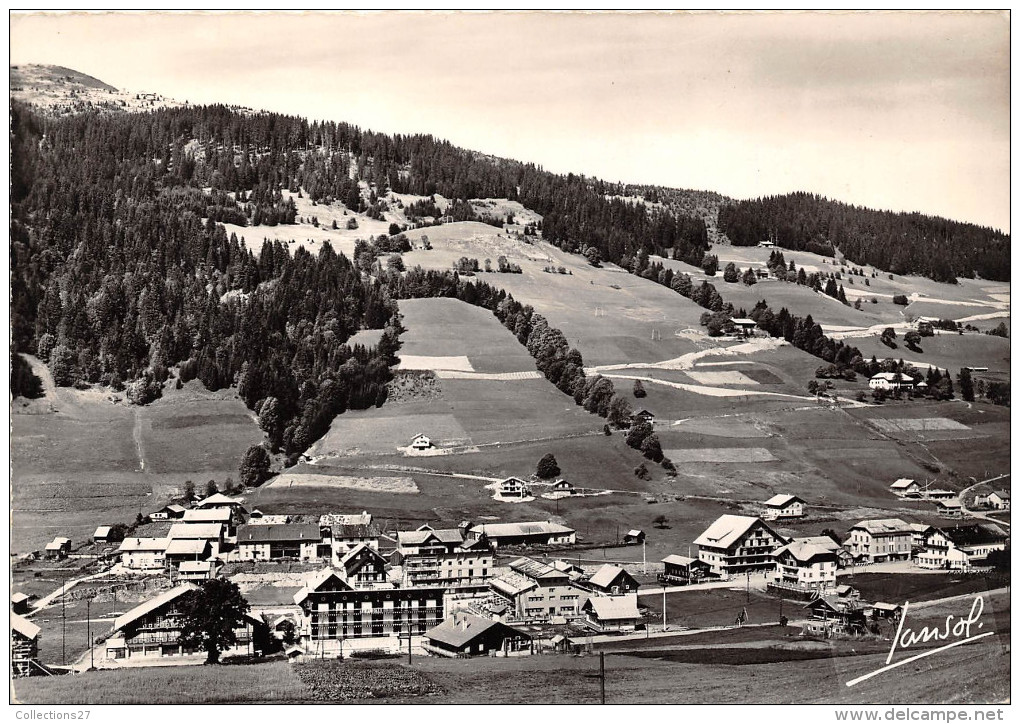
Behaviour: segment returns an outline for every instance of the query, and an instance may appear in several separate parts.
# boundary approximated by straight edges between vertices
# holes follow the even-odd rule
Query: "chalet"
[[[860,594],[859,590],[852,586],[847,584],[840,584],[835,587],[835,593],[837,598],[842,599],[860,599]]]
[[[67,557],[71,549],[71,539],[64,537],[55,537],[52,541],[45,546],[44,554],[45,558],[54,559],[61,559]]]
[[[782,494],[778,494],[764,502],[761,517],[765,520],[792,519],[805,517],[805,501],[796,496]]]
[[[964,510],[962,506],[962,502],[958,499],[951,499],[949,500],[935,500],[936,510],[939,517],[949,519],[960,519],[964,517]]]
[[[387,637],[395,639],[390,644],[395,648],[400,647],[398,635],[422,635],[443,621],[443,589],[354,588],[336,571],[326,568],[312,576],[293,598],[302,611],[297,633],[304,638],[311,651],[322,652],[340,650],[344,640]]]
[[[923,546],[916,556],[916,564],[922,568],[935,569],[966,570],[976,564],[981,565],[992,551],[1005,550],[1007,537],[1000,528],[991,524],[971,524],[929,529]]]
[[[869,379],[869,388],[877,390],[882,390],[913,389],[914,385],[914,381],[912,377],[903,373],[887,372],[880,372]]]
[[[201,582],[216,577],[219,567],[214,561],[202,560],[188,560],[180,562],[177,568],[178,578],[181,581],[186,581]]]
[[[614,595],[637,592],[639,585],[632,575],[622,568],[610,564],[606,564],[599,568],[594,575],[581,583],[582,587],[601,594]]]
[[[172,525],[167,536],[170,540],[205,540],[210,542],[212,555],[218,555],[224,541],[224,530],[225,526],[219,523],[185,523],[181,522]]]
[[[975,505],[979,507],[985,507],[997,510],[1010,510],[1011,495],[1009,491],[1002,490],[998,490],[985,495],[977,495],[975,498]]]
[[[165,552],[170,542],[170,538],[150,538],[130,537],[123,540],[118,550],[121,555],[121,563],[124,568],[137,571],[148,570],[161,570],[165,568]]]
[[[898,518],[863,520],[851,528],[845,545],[856,559],[871,563],[898,560],[910,560],[913,529],[904,521]]]
[[[630,593],[625,595],[603,596],[593,596],[587,599],[581,608],[584,618],[583,623],[593,629],[600,632],[615,631],[634,631],[643,619],[637,607],[637,593]]]
[[[663,559],[664,572],[659,575],[659,580],[664,584],[687,585],[699,582],[709,574],[709,566],[704,562],[698,559],[679,555],[670,555]]]
[[[633,423],[637,423],[644,422],[654,426],[655,419],[655,415],[646,409],[641,409],[631,414],[631,419]]]
[[[800,589],[823,590],[834,586],[836,581],[837,557],[834,551],[801,541],[796,540],[780,548],[775,553],[776,568],[775,581],[780,586]]]
[[[761,248],[772,248],[776,245],[773,241],[769,240],[765,240],[758,242],[757,246]]]
[[[417,434],[412,440],[409,447],[414,450],[421,451],[431,449],[433,446],[432,442],[429,437],[423,434]]]
[[[179,585],[143,603],[116,619],[106,643],[106,658],[117,662],[125,659],[156,660],[173,657],[204,657],[206,653],[202,647],[191,646],[180,643],[184,607],[188,596],[194,595],[198,588],[195,584],[188,582]],[[227,655],[246,653],[251,649],[256,654],[261,654],[268,639],[268,628],[261,618],[246,613],[244,624],[233,631],[238,640],[234,647],[223,653]]]
[[[266,560],[287,558],[307,561],[319,559],[319,546],[323,538],[318,524],[304,524],[272,525],[243,525],[238,530],[236,545],[236,557],[241,560]]]
[[[788,542],[758,517],[723,515],[694,541],[699,549],[699,559],[708,565],[712,574],[723,577],[755,571],[771,570],[774,566],[773,552]]]
[[[901,478],[893,483],[890,488],[894,495],[901,497],[915,497],[919,495],[921,489],[917,482],[911,479]]]
[[[186,511],[185,507],[175,504],[171,504],[165,506],[159,510],[154,512],[149,515],[149,519],[153,521],[158,521],[176,519],[181,519]]]
[[[454,529],[434,529],[426,524],[415,531],[402,531],[397,534],[397,554],[402,564],[403,583],[404,587],[439,586],[461,590],[472,589],[479,591],[487,590],[486,580],[494,573],[494,559],[486,538],[465,537],[467,525]]]
[[[112,526],[99,526],[94,532],[92,536],[93,542],[98,543],[111,542]]]
[[[340,561],[340,565],[347,583],[354,588],[368,588],[388,585],[387,564],[386,560],[378,551],[363,543],[349,551]]]
[[[530,491],[525,481],[515,477],[509,477],[499,482],[496,495],[500,498],[511,499],[522,499],[530,496]]]
[[[951,500],[957,498],[958,494],[954,491],[942,489],[927,489],[923,491],[923,497],[930,500]]]
[[[631,529],[623,536],[623,544],[629,544],[644,543],[646,536],[645,532],[638,529]]]
[[[872,618],[877,620],[886,619],[897,621],[901,618],[903,608],[902,605],[882,602],[875,602],[872,607]]]
[[[22,592],[16,592],[11,595],[11,610],[17,614],[24,614],[29,612],[30,606],[31,596]]]
[[[11,631],[12,673],[14,677],[23,677],[45,672],[38,662],[38,652],[40,627],[16,613],[10,614]]]
[[[568,575],[546,564],[527,558],[519,558],[509,564],[509,572],[498,578],[493,578],[488,581],[491,594],[488,604],[491,609],[505,608],[507,619],[513,621],[541,622],[573,619],[579,615],[580,606],[589,593],[575,586]]]
[[[733,318],[731,321],[738,331],[741,336],[748,337],[754,336],[757,324],[753,319],[747,318]]]
[[[466,657],[474,655],[503,656],[525,655],[533,652],[533,642],[530,635],[500,622],[461,612],[456,612],[436,627],[427,631],[425,635],[427,639],[426,649],[436,655],[450,657]]]
[[[826,636],[841,635],[856,635],[863,634],[867,627],[867,608],[859,599],[851,598],[841,598],[828,595],[820,595],[805,605],[810,611],[811,618],[805,630],[809,633]]]
[[[911,535],[911,543],[912,551],[919,551],[924,545],[928,533],[934,529],[931,525],[920,523],[910,523]]]
[[[212,546],[209,540],[203,539],[187,539],[179,538],[169,540],[165,552],[165,562],[168,569],[175,570],[179,569],[180,565],[185,562],[191,562],[206,561],[212,554]]]
[[[560,479],[553,483],[550,490],[555,494],[566,496],[573,495],[576,493],[575,486],[566,480]]]
[[[245,522],[248,517],[247,510],[243,507],[244,498],[232,498],[221,493],[216,493],[196,503],[193,507],[197,509],[224,508],[228,508],[234,512],[239,522]]]
[[[576,531],[560,524],[549,522],[524,522],[520,523],[501,523],[481,524],[473,526],[468,530],[468,537],[478,538],[485,536],[493,548],[517,545],[571,545],[576,543]]]

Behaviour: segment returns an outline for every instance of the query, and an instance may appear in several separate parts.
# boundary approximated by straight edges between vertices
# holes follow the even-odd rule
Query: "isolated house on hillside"
[[[98,526],[94,532],[92,538],[94,543],[104,543],[110,541],[112,533],[112,526]]]
[[[44,553],[45,558],[52,559],[61,559],[67,557],[71,549],[71,539],[64,537],[55,537],[52,541],[45,546]]]
[[[456,612],[440,624],[426,632],[426,649],[436,655],[450,657],[463,657],[477,655],[511,656],[532,654],[533,646],[531,636],[525,632],[511,627],[501,622],[476,616],[462,612]]]
[[[762,518],[765,520],[774,520],[783,519],[800,518],[805,516],[805,501],[796,496],[783,494],[778,494],[764,502],[762,509]]]
[[[183,516],[187,509],[180,505],[174,504],[169,504],[149,515],[150,520],[157,521],[183,518]]]
[[[890,489],[897,497],[915,497],[919,495],[921,489],[917,482],[911,479],[901,478],[891,484]]]
[[[409,447],[414,450],[424,450],[431,449],[433,446],[431,439],[427,436],[423,434],[417,434],[412,440]]]
[[[531,494],[526,482],[516,477],[510,477],[500,481],[497,491],[498,497],[506,499],[520,499],[528,497]]]
[[[699,549],[699,559],[708,565],[712,574],[723,577],[755,571],[772,569],[774,565],[773,552],[787,541],[759,518],[724,514],[694,541]]]
[[[907,374],[890,372],[880,372],[869,379],[869,386],[871,389],[887,391],[901,389],[913,389],[914,385],[914,379]]]
[[[741,336],[746,337],[754,336],[757,324],[753,319],[747,318],[734,318],[730,320],[739,332]]]
[[[653,425],[655,420],[655,415],[647,409],[640,409],[631,414],[631,421],[635,423],[644,422]]]
[[[623,536],[623,543],[627,544],[642,543],[645,541],[646,536],[645,532],[638,529],[631,529]]]

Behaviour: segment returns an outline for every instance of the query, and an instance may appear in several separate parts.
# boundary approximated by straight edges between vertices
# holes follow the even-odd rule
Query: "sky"
[[[85,72],[121,89],[156,92],[193,103],[225,102],[322,119],[347,121],[382,132],[429,133],[471,149],[539,164],[549,171],[584,173],[609,180],[708,190],[742,199],[802,190],[873,208],[924,212],[1009,230],[1009,17],[1003,13],[452,13],[184,13],[12,14],[11,64],[50,63]]]

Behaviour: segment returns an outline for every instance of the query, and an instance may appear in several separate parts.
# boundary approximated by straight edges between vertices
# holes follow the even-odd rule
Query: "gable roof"
[[[267,524],[243,525],[238,529],[237,538],[237,545],[287,541],[291,542],[297,541],[304,542],[318,542],[322,540],[320,526],[311,522],[306,524]]]
[[[894,489],[903,489],[908,488],[913,485],[916,485],[916,483],[913,479],[901,478],[895,481],[890,487]]]
[[[170,540],[165,551],[166,555],[199,555],[204,554],[210,545],[208,539],[188,539],[181,538]]]
[[[764,503],[765,506],[779,508],[783,508],[795,502],[799,502],[803,505],[805,501],[794,495],[782,494],[777,494]]]
[[[12,630],[29,639],[33,639],[37,637],[41,631],[40,627],[27,619],[19,615],[12,612],[10,616]]]
[[[718,548],[728,548],[748,532],[755,524],[760,524],[780,540],[786,540],[757,517],[743,516],[726,514],[717,519],[713,524],[694,541],[695,545]]]
[[[495,627],[501,627],[509,629],[512,633],[530,638],[523,632],[496,621],[458,611],[438,625],[426,632],[425,637],[459,649],[469,643],[478,636]]]
[[[185,561],[180,563],[179,567],[179,571],[183,573],[192,573],[209,572],[214,565],[212,561]]]
[[[11,595],[11,600],[12,604],[16,604],[28,601],[32,597],[27,594],[23,592],[16,592]]]
[[[364,552],[368,552],[370,557],[382,562],[385,566],[387,560],[375,549],[370,546],[366,543],[359,543],[347,552],[340,561],[340,564],[349,574],[348,563],[353,562]]]
[[[995,490],[990,493],[988,497],[994,495],[1003,500],[1009,500],[1011,496],[1010,491],[1002,490]]]
[[[551,579],[558,580],[562,580],[565,574],[561,571],[545,563],[525,557],[521,557],[509,563],[509,568],[513,571],[533,580],[543,582]]]
[[[589,579],[589,583],[600,588],[608,588],[616,579],[621,574],[628,575],[625,570],[617,566],[610,564],[605,564]]]
[[[213,506],[232,506],[236,505],[240,506],[243,502],[243,498],[232,498],[220,493],[216,493],[194,504],[198,508]]]
[[[821,549],[835,553],[843,547],[833,539],[827,535],[820,535],[818,536],[810,536],[795,538],[791,542],[797,542],[809,544]]]
[[[169,504],[155,512],[158,512],[166,511],[171,512],[181,513],[186,511],[187,509],[181,505],[175,504]]]
[[[511,598],[515,597],[538,586],[537,582],[521,575],[513,574],[509,574],[501,577],[489,579],[489,586],[499,592]]]
[[[973,524],[940,528],[945,537],[957,545],[973,545],[992,544],[1004,542],[1007,536],[997,526],[985,524]]]
[[[911,526],[901,519],[897,518],[889,518],[885,519],[875,519],[862,521],[851,527],[850,530],[859,529],[864,530],[873,535],[889,535],[905,533],[912,533]]]
[[[184,583],[172,589],[166,591],[143,603],[117,618],[114,623],[113,630],[117,631],[121,630],[129,624],[192,591],[198,590],[197,586],[191,583]]]
[[[559,524],[550,522],[538,521],[535,522],[478,524],[472,527],[471,531],[483,534],[491,538],[539,535],[572,534],[575,530]]]
[[[230,508],[222,507],[217,508],[191,509],[184,511],[182,519],[184,523],[199,523],[220,522],[225,523],[230,521],[232,516],[232,512]]]
[[[464,538],[462,531],[459,529],[435,529],[423,527],[413,531],[401,531],[397,533],[397,538],[399,546],[411,546],[422,545],[431,539],[446,544],[458,544],[462,542]]]
[[[329,567],[325,567],[308,578],[304,586],[294,595],[293,599],[296,604],[300,605],[307,597],[309,593],[317,591],[331,578],[335,578],[341,585],[343,590],[351,590],[351,586],[338,574],[338,572]]]
[[[111,526],[99,526],[93,534],[93,538],[105,538],[109,536],[111,532]]]
[[[357,514],[328,513],[320,515],[319,522],[319,526],[369,526],[372,522],[372,515],[366,511],[361,512],[363,513]]]
[[[795,540],[779,549],[774,554],[777,559],[783,554],[786,553],[793,557],[796,562],[803,565],[809,565],[815,562],[836,561],[836,556],[834,551],[807,542]]]
[[[138,537],[125,538],[118,549],[119,552],[165,551],[170,541],[168,537],[158,538],[154,538],[148,537],[144,538]]]
[[[641,617],[637,604],[637,593],[630,593],[625,595],[613,596],[591,596],[582,608],[593,610],[597,617],[603,621],[637,619]]]
[[[168,538],[173,539],[219,539],[222,535],[223,529],[223,525],[219,523],[177,523],[172,525],[168,534]]]
[[[675,554],[671,554],[660,561],[665,564],[667,563],[674,565],[688,566],[692,563],[697,562],[697,559]]]

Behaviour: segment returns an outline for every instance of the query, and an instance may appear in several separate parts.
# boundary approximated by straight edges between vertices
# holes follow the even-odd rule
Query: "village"
[[[690,543],[697,552],[670,554],[657,563],[583,562],[577,531],[555,522],[450,522],[447,528],[426,524],[413,529],[383,531],[369,512],[314,515],[266,515],[240,498],[217,492],[195,501],[183,497],[150,513],[125,535],[124,526],[99,526],[90,540],[75,547],[67,537],[58,537],[25,563],[79,564],[78,576],[44,597],[17,592],[12,597],[12,666],[19,677],[203,662],[205,652],[181,643],[181,604],[206,581],[219,577],[236,581],[251,605],[225,658],[254,659],[272,655],[293,660],[396,655],[448,657],[579,654],[596,644],[686,633],[698,627],[680,624],[681,611],[667,612],[667,595],[679,591],[745,589],[787,604],[787,614],[766,623],[801,627],[801,636],[862,638],[880,631],[874,622],[899,619],[902,601],[867,600],[851,585],[853,572],[877,567],[890,574],[922,572],[979,575],[994,569],[1009,536],[991,518],[963,523],[964,512],[956,495],[900,478],[889,486],[893,497],[929,499],[948,509],[941,524],[907,523],[899,518],[865,519],[842,531],[801,537],[784,526],[810,516],[810,505],[799,496],[778,494],[760,504],[757,515],[723,514]],[[108,628],[86,613],[87,634],[72,661],[67,655],[65,606],[79,588],[91,603],[123,590],[121,607],[106,605]],[[1008,512],[1010,493],[996,489],[975,499],[975,508]],[[510,498],[528,495],[534,482],[512,477],[500,482],[495,495]],[[648,532],[632,528],[623,537],[623,544],[644,547]],[[61,655],[40,656],[40,641],[61,639]],[[563,480],[549,484],[552,495],[571,496],[575,487]],[[748,624],[748,607],[733,607],[732,627]],[[652,609],[661,594],[662,609]]]

